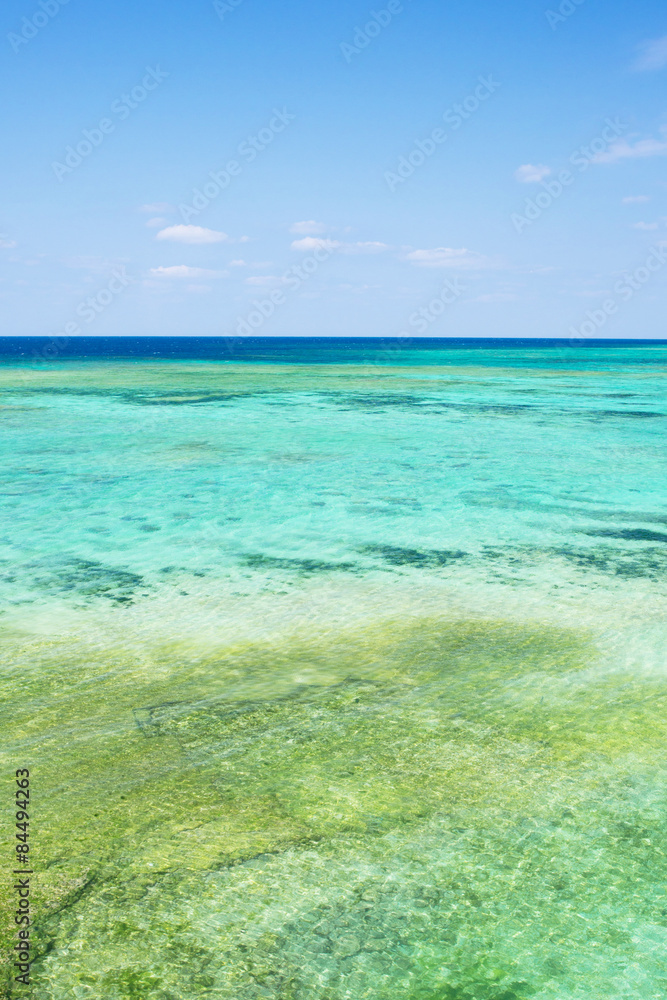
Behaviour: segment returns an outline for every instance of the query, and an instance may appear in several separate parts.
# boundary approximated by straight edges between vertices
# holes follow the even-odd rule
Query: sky
[[[93,335],[667,338],[667,10],[663,0],[534,0],[505,4],[492,0],[297,0],[284,4],[260,0],[4,0],[0,14],[0,80],[5,97],[0,164],[0,335],[74,336]]]

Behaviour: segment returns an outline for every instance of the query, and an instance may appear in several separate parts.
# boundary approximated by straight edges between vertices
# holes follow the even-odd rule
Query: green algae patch
[[[5,730],[14,736],[11,758],[33,767],[37,892],[36,1000],[83,995],[103,998],[260,997],[485,998],[574,997],[547,991],[568,977],[513,953],[503,936],[527,934],[534,953],[554,936],[577,948],[577,920],[595,924],[602,877],[617,888],[617,911],[610,900],[606,916],[631,963],[634,946],[623,927],[650,919],[636,889],[664,871],[664,827],[655,799],[655,763],[667,743],[666,683],[603,672],[592,637],[569,630],[501,621],[423,619],[284,639],[282,644],[240,643],[206,651],[184,643],[133,652],[122,645],[7,640],[4,653],[14,666],[3,673]],[[381,888],[396,881],[392,899]]]
[[[0,369],[0,391],[7,403],[7,409],[12,410],[11,396],[18,392],[37,401],[60,396],[100,397],[139,406],[182,407],[190,405],[213,404],[226,405],[248,397],[277,395],[282,405],[295,392],[313,392],[344,402],[349,406],[367,408],[393,406],[418,406],[420,397],[404,390],[426,390],[436,396],[450,388],[455,380],[448,375],[434,380],[432,372],[415,367],[407,378],[404,369],[371,365],[312,365],[255,364],[208,362],[193,363],[136,361],[105,363],[71,361],[47,366]],[[16,405],[26,412],[35,408]],[[65,372],[67,385],[62,385]]]

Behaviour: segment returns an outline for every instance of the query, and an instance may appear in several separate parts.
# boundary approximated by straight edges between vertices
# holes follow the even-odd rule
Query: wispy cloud
[[[322,248],[329,250],[337,249],[341,246],[340,242],[334,240],[311,237],[305,237],[305,238],[291,242],[291,249],[299,251],[308,252]]]
[[[379,241],[368,241],[342,242],[328,238],[312,237],[304,237],[303,239],[292,241],[291,249],[304,252],[310,252],[322,248],[329,250],[336,250],[341,253],[349,255],[372,254],[380,253],[390,249],[389,245]]]
[[[229,262],[229,266],[239,268],[249,268],[255,270],[260,270],[273,267],[273,262],[269,261],[259,261],[249,262],[242,258],[238,258]]]
[[[328,227],[323,223],[312,220],[304,221],[296,222],[290,227],[290,232],[296,235],[308,236],[309,235],[321,235],[325,233]]]
[[[165,225],[168,220],[163,217],[156,217],[149,219],[146,223],[146,227],[151,228],[158,228]]]
[[[269,275],[265,275],[261,276],[252,276],[245,279],[245,284],[256,287],[273,286],[286,283],[287,279],[283,276]]]
[[[16,247],[17,243],[7,238],[6,234],[0,234],[0,248],[12,249]]]
[[[639,47],[639,55],[633,66],[634,70],[638,72],[659,70],[667,66],[667,34],[659,38],[643,42]]]
[[[340,252],[348,254],[374,254],[381,253],[390,249],[389,245],[382,242],[374,241],[359,241],[361,242],[343,243],[340,246]]]
[[[623,204],[641,204],[646,203],[650,201],[650,197],[645,195],[639,195],[635,196],[628,196],[623,198],[622,201]]]
[[[155,215],[167,213],[174,211],[173,207],[169,203],[161,202],[160,203],[146,204],[140,206],[139,211],[145,213]]]
[[[477,253],[464,248],[452,248],[440,247],[432,249],[417,249],[410,252],[406,255],[406,259],[417,266],[436,268],[460,268],[489,267],[488,259]]]
[[[638,159],[667,154],[667,141],[650,138],[634,141],[624,138],[612,144],[609,149],[593,156],[591,162],[601,164],[607,164],[619,162],[626,159]],[[667,128],[663,127],[661,131],[663,136],[667,135]]]
[[[169,241],[190,244],[210,244],[228,241],[229,237],[226,233],[192,225],[179,224],[164,229],[156,234],[156,240]]]
[[[356,285],[349,283],[343,283],[338,286],[342,291],[349,292],[353,294],[362,294],[368,291],[375,291],[381,289],[381,285],[362,284]]]
[[[656,230],[660,227],[657,222],[648,223],[641,221],[632,225],[632,228],[642,231],[651,231]]]
[[[152,277],[172,279],[209,279],[226,277],[229,272],[187,266],[186,265],[165,266],[150,269],[150,273]]]
[[[551,168],[545,165],[524,164],[517,169],[514,175],[517,180],[522,183],[538,183],[551,174]]]

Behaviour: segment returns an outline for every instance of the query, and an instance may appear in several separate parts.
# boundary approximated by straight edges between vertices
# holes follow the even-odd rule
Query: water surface
[[[34,357],[46,344],[14,341],[0,344],[3,520],[0,573],[5,772],[27,765],[33,772],[38,957],[34,998],[274,1000],[546,1000],[662,998],[667,994],[665,582],[667,578],[666,345],[352,341],[72,341],[47,362]]]

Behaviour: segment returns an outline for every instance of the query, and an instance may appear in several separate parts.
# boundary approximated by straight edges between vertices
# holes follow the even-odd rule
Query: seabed
[[[400,365],[108,360],[6,364],[0,371],[5,526],[0,553],[3,774],[30,767],[35,959],[31,1000],[404,1000],[663,1000],[667,993],[667,667],[665,662],[667,555],[665,346],[608,351],[402,352]],[[14,947],[13,897],[6,891],[2,956]],[[5,965],[6,996],[19,995]]]

